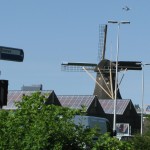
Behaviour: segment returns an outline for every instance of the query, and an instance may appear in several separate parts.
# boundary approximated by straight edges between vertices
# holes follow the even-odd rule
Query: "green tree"
[[[29,149],[65,149],[70,148],[77,149],[81,149],[87,145],[92,146],[92,138],[95,134],[94,130],[85,130],[80,126],[76,127],[72,120],[73,116],[79,111],[71,109],[52,105],[45,105],[46,100],[46,95],[42,95],[39,93],[35,93],[31,96],[24,96],[21,103],[20,101],[15,105],[19,108],[14,111],[10,110],[11,111],[1,110],[0,113],[0,149]]]
[[[130,145],[125,146],[125,143],[121,142],[114,138],[112,138],[107,135],[99,135],[96,133],[96,129],[86,129],[82,126],[77,126],[73,123],[73,119],[74,115],[83,112],[80,110],[75,110],[58,106],[50,105],[46,105],[47,97],[46,95],[42,95],[38,92],[28,96],[23,96],[22,102],[15,103],[18,109],[14,110],[0,110],[0,149],[3,150],[74,150],[91,149],[95,150],[104,149],[125,149],[129,150]],[[93,137],[99,137],[97,142],[93,141]]]

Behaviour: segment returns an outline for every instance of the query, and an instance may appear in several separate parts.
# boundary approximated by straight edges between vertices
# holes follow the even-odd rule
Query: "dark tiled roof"
[[[63,107],[67,107],[77,109],[81,109],[83,105],[84,107],[85,105],[86,109],[88,109],[95,97],[96,96],[90,95],[64,95],[66,96],[62,95],[62,96],[59,95],[57,96],[60,102]]]
[[[103,109],[106,114],[114,114],[114,100],[110,100],[106,99],[108,100],[99,100],[100,103]],[[117,100],[116,110],[116,114],[121,115],[123,114],[126,109],[128,105],[131,101],[130,100],[126,100],[122,99],[121,100]]]
[[[15,102],[21,101],[22,100],[22,96],[25,95],[32,95],[30,94],[34,93],[38,91],[29,91],[15,90],[10,90],[9,92],[8,90],[8,95],[7,106],[3,106],[3,109],[16,109]],[[49,96],[52,92],[52,90],[47,90],[43,91],[40,91],[42,95],[43,94],[49,94]]]

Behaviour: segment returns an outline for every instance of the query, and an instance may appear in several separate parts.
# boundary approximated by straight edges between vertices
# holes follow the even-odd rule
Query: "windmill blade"
[[[100,25],[99,28],[99,41],[98,56],[99,60],[101,60],[105,59],[105,55],[106,45],[107,29],[107,25],[105,23],[104,25]]]
[[[84,71],[83,67],[87,69],[86,70],[91,71],[89,72],[94,72],[95,68],[96,68],[97,64],[89,63],[83,63],[79,62],[75,63],[71,62],[66,62],[61,64],[61,69],[62,71],[75,72],[85,72],[85,70]]]
[[[142,70],[142,66],[141,63],[142,65],[141,61],[118,61],[118,71],[125,70],[125,69],[130,70]],[[114,64],[117,62],[113,62]]]

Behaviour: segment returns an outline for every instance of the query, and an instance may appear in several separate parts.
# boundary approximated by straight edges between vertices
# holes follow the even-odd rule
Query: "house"
[[[56,96],[55,92],[52,90],[43,90],[42,89],[41,94],[46,94],[48,99],[49,100],[45,103],[48,104],[53,104],[59,106],[66,107],[74,109],[83,109],[86,114],[86,115],[93,116],[102,117],[107,118],[110,122],[112,127],[113,126],[114,110],[114,102],[111,98],[110,101],[108,98],[107,100],[103,99],[98,99],[98,97],[93,95],[60,95]],[[137,113],[134,106],[133,105],[132,101],[127,99],[128,100],[123,99],[119,99],[117,100],[116,111],[116,123],[127,123],[130,125],[131,133],[132,134],[133,134],[140,130],[140,117]],[[38,92],[36,91],[29,91],[15,90],[11,90],[9,91],[8,92],[8,99],[7,106],[3,106],[3,109],[17,109],[15,105],[15,102],[21,101],[23,95],[30,95],[35,92]]]
[[[86,108],[86,110],[85,111],[87,115],[92,116],[102,117],[106,118],[110,121],[111,125],[112,126],[113,126],[114,110],[114,101],[111,99],[103,100],[105,99],[98,99],[98,97],[97,96],[89,95],[59,95],[57,96],[62,107],[67,107],[75,109],[79,109]],[[140,117],[137,113],[133,104],[131,100],[125,99],[119,99],[117,100],[116,111],[116,123],[122,123],[129,124],[130,128],[130,133],[132,134],[137,133],[140,129]]]
[[[117,101],[116,108],[116,123],[128,123],[130,127],[130,130],[131,134],[137,133],[140,129],[141,125],[140,126],[141,119],[139,115],[138,115],[134,106],[131,100],[122,99],[118,99]],[[108,100],[109,99],[105,100],[99,100],[99,102],[101,105],[106,115],[106,117],[110,122],[113,126],[114,110],[114,101],[112,100]]]

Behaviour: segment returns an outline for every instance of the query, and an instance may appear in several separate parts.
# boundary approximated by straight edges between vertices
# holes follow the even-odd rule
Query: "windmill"
[[[107,30],[107,26],[106,24],[104,25],[100,25],[99,30],[99,51],[98,49],[99,62],[98,64],[94,63],[84,63],[74,62],[62,63],[61,65],[62,71],[74,71],[72,72],[80,71],[84,71],[88,73],[91,78],[95,80],[95,88],[93,94],[94,95],[98,95],[96,96],[100,99],[114,99],[115,90],[115,86],[116,68],[116,62],[114,61],[109,60],[105,58],[106,46]],[[118,72],[125,70],[140,70],[142,69],[140,61],[118,61]],[[119,88],[119,85],[117,85],[117,99],[122,99]],[[91,72],[96,72],[96,79],[89,73]]]

